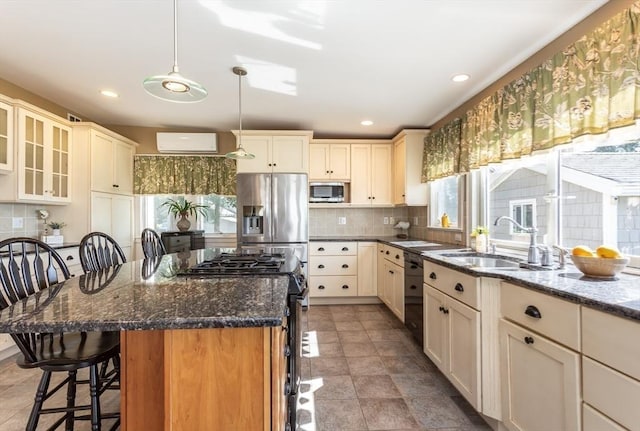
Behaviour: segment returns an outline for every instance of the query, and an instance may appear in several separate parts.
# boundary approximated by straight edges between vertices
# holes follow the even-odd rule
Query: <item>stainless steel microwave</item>
[[[314,203],[321,202],[340,203],[345,201],[345,184],[341,182],[311,182],[309,185],[309,202]]]

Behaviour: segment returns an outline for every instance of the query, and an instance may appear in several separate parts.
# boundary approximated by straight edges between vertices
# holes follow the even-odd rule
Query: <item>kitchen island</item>
[[[95,273],[76,277],[47,289],[0,312],[0,332],[91,331],[121,331],[121,403],[122,429],[131,431],[178,430],[273,430],[283,429],[286,422],[286,400],[284,388],[286,377],[285,334],[289,277],[285,275],[205,278],[201,279],[176,277],[176,272],[205,258],[213,250],[200,250],[186,253],[167,255],[156,261],[139,261],[127,263],[104,274]]]

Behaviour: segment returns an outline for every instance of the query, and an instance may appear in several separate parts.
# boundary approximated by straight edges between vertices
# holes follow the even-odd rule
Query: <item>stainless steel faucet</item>
[[[567,258],[570,254],[569,250],[557,245],[553,245],[552,247],[557,250],[558,250],[558,261],[559,265],[558,269],[562,269],[565,267]]]
[[[500,216],[495,220],[494,225],[497,226],[500,221],[504,219],[510,222],[523,231],[530,234],[530,245],[528,251],[528,263],[537,265],[540,264],[540,258],[539,251],[537,246],[536,237],[537,228],[533,227],[527,228],[519,224],[517,221],[510,217],[506,216]]]

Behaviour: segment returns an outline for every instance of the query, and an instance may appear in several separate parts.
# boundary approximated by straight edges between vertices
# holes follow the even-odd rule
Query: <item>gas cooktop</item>
[[[231,276],[258,275],[276,275],[295,274],[300,272],[298,260],[293,253],[289,253],[285,251],[264,250],[252,248],[253,249],[239,249],[233,252],[221,252],[202,260],[190,267],[179,271],[178,275],[222,276],[226,275]]]

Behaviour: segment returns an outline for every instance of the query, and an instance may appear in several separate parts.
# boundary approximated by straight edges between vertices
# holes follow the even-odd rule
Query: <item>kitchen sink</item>
[[[507,268],[519,268],[519,262],[506,259],[493,257],[475,256],[457,256],[452,259],[458,261],[468,266],[474,267],[485,268],[494,268],[498,269]]]

